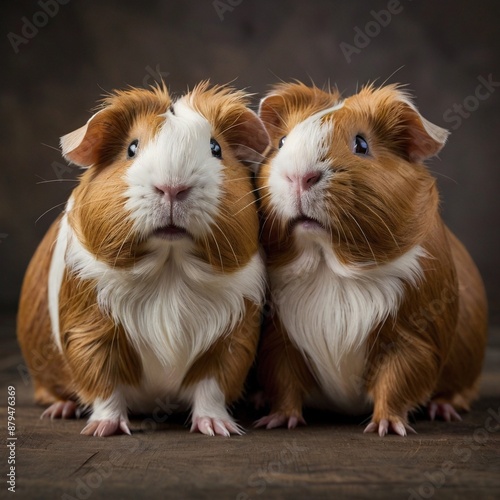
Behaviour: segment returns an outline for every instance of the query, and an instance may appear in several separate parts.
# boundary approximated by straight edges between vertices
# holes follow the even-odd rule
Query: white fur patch
[[[216,380],[212,378],[208,378],[197,383],[192,390],[192,394],[191,398],[192,404],[192,411],[193,419],[200,417],[207,417],[225,420],[233,421],[227,412],[224,395]]]
[[[61,352],[62,348],[60,334],[59,303],[59,295],[65,270],[65,256],[67,245],[68,235],[70,231],[67,219],[67,212],[71,209],[74,199],[70,198],[66,206],[66,212],[61,219],[50,265],[48,280],[48,307],[51,324],[53,340]]]
[[[194,244],[190,237],[168,242],[158,238],[149,238],[148,243],[149,254],[135,265],[133,269],[122,270],[111,268],[84,249],[72,233],[67,256],[67,263],[82,279],[96,279],[99,306],[125,329],[132,343],[148,359],[152,352],[162,366],[179,371],[169,382],[175,386],[195,358],[205,351],[221,336],[225,334],[241,320],[244,312],[244,298],[259,304],[264,300],[265,270],[260,254],[256,254],[244,268],[227,275],[215,272],[213,268],[193,255]],[[135,231],[149,237],[154,229],[172,223],[185,228],[192,234],[209,237],[211,224],[217,212],[221,189],[223,163],[212,155],[210,146],[211,126],[207,120],[192,108],[183,97],[175,105],[175,115],[169,112],[158,134],[142,150],[140,143],[138,156],[126,173],[128,186],[126,209],[131,211]],[[187,198],[169,207],[158,193],[156,186],[184,185],[192,188]]]
[[[246,266],[238,271],[227,275],[216,273],[210,265],[201,261],[189,253],[190,241],[169,246],[159,240],[155,251],[140,261],[133,269],[123,270],[111,268],[93,257],[72,234],[67,254],[67,264],[83,279],[95,279],[97,283],[97,296],[100,307],[125,329],[127,336],[141,355],[144,369],[143,383],[140,390],[144,394],[159,395],[176,392],[193,361],[210,347],[215,341],[235,327],[242,318],[245,311],[244,298],[256,303],[262,303],[264,298],[265,278],[265,268],[260,254],[256,253]],[[132,398],[141,397],[139,393],[130,392]]]
[[[184,97],[175,103],[175,115],[167,112],[165,120],[158,134],[142,149],[140,143],[137,158],[127,171],[126,180],[129,187],[126,193],[128,199],[125,208],[131,211],[135,231],[140,235],[148,236],[154,230],[169,223],[183,227],[196,236],[205,235],[216,216],[221,195],[224,166],[220,160],[212,156],[210,143],[211,135],[211,124],[201,115],[192,109]],[[178,185],[188,186],[191,190],[186,199],[180,202],[174,202],[171,208],[159,194],[155,186]]]
[[[194,236],[210,237],[210,227],[218,211],[221,196],[224,164],[210,153],[211,126],[205,118],[191,108],[184,98],[175,103],[175,115],[168,112],[158,133],[149,143],[139,147],[137,157],[124,176],[128,186],[126,208],[130,212],[135,232],[147,239],[148,254],[129,269],[118,269],[107,265],[85,249],[69,226],[65,231],[66,253],[63,247],[58,251],[53,273],[55,282],[57,266],[66,266],[80,278],[95,280],[98,304],[102,311],[123,327],[129,340],[140,354],[143,366],[143,376],[139,388],[123,387],[108,401],[96,401],[92,420],[108,418],[120,401],[133,411],[147,411],[154,408],[156,399],[170,396],[188,400],[203,401],[203,393],[216,407],[219,395],[212,385],[201,385],[195,398],[191,392],[179,393],[181,383],[194,361],[220,338],[228,333],[244,318],[246,299],[259,305],[264,301],[266,270],[261,254],[257,252],[244,267],[233,273],[220,273],[194,255],[195,242],[187,237],[172,241],[151,237],[154,230],[171,223],[183,227]],[[190,188],[189,195],[172,203],[159,194],[157,186],[186,186]],[[58,306],[58,289],[53,287],[54,312]]]
[[[317,113],[296,125],[289,133],[283,146],[273,160],[269,181],[271,201],[277,212],[283,218],[292,218],[298,216],[298,198],[291,193],[290,184],[287,178],[292,176],[299,177],[311,172],[320,172],[324,175],[315,188],[303,193],[301,199],[302,207],[307,215],[325,223],[329,222],[323,220],[325,216],[324,210],[314,210],[317,189],[327,185],[330,172],[329,162],[323,159],[327,157],[329,143],[333,128],[333,123],[329,121],[322,122],[323,117],[342,108],[345,103],[341,102],[337,105]]]
[[[344,265],[340,263],[332,250],[330,240],[320,233],[314,239],[309,232],[307,240],[297,236],[296,240],[303,242],[302,254],[293,263],[270,274],[272,294],[284,326],[293,342],[305,355],[329,403],[335,410],[360,414],[369,408],[369,401],[363,389],[363,374],[366,364],[366,339],[375,327],[397,311],[402,297],[404,281],[416,284],[422,273],[419,258],[426,254],[419,245],[393,262],[370,269]]]
[[[128,423],[127,406],[121,390],[118,387],[108,399],[96,398],[92,406],[93,412],[88,422],[106,420],[124,420]]]
[[[366,364],[366,340],[375,327],[397,312],[401,301],[405,282],[416,284],[422,273],[419,259],[426,254],[419,245],[391,263],[370,268],[366,265],[346,266],[339,261],[332,248],[330,237],[323,229],[305,228],[299,225],[294,230],[295,242],[301,255],[291,264],[270,272],[271,290],[283,324],[295,345],[304,353],[330,407],[350,413],[361,413],[369,409],[368,395],[364,392],[362,379]],[[332,108],[319,112],[295,126],[273,160],[269,181],[272,205],[278,216],[286,220],[303,214],[321,222],[326,226],[330,224],[328,212],[324,207],[324,193],[333,174],[327,159],[334,122],[321,118],[343,107],[342,102]],[[298,191],[289,180],[314,172],[322,173],[320,180],[308,190]],[[317,397],[313,403],[324,405]]]

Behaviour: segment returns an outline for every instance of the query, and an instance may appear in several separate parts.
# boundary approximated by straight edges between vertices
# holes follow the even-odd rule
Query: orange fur
[[[261,161],[269,143],[269,138],[264,128],[259,125],[257,116],[247,108],[248,99],[245,93],[218,86],[210,88],[207,82],[203,82],[194,88],[190,95],[190,102],[213,126],[213,136],[220,144],[224,153],[225,174],[224,191],[221,202],[222,210],[215,222],[212,237],[207,240],[198,242],[199,254],[202,259],[208,261],[218,270],[225,272],[233,272],[245,265],[258,249],[258,235],[259,225],[256,207],[256,199],[251,178],[248,174],[244,163],[257,164]]]
[[[383,264],[403,254],[423,239],[427,230],[429,213],[434,213],[437,209],[438,200],[434,185],[435,181],[428,173],[423,165],[413,164],[410,170],[397,155],[409,140],[400,123],[407,111],[406,106],[394,100],[390,88],[375,93],[369,87],[347,100],[345,106],[334,113],[335,132],[329,145],[329,156],[332,160],[331,169],[336,172],[335,188],[330,191],[327,207],[332,221],[329,229],[335,242],[335,250],[340,259],[347,264],[370,263]],[[272,216],[264,219],[265,243],[270,246],[284,248],[285,254],[270,252],[271,259],[278,255],[281,262],[293,260],[295,256],[290,232],[286,221],[275,220]],[[298,102],[299,108],[291,109],[297,102],[282,104],[278,111],[284,113],[282,125],[270,136],[275,143],[298,123],[319,110],[306,100],[302,94],[306,91],[300,85],[298,89],[303,99]],[[365,133],[376,158],[359,160],[350,153],[350,142],[357,133]],[[265,215],[271,213],[269,189],[261,179],[261,197]],[[269,177],[272,155],[261,170],[260,175],[264,180]],[[319,90],[312,88],[310,92],[310,100],[315,104]],[[339,100],[336,92],[329,102],[326,97],[319,102],[332,104]],[[266,99],[263,104],[264,108],[272,106]],[[288,120],[288,112],[293,116],[292,122]],[[293,92],[289,89],[284,98]],[[278,98],[272,94],[271,99]]]
[[[307,395],[314,391],[318,390],[318,386],[304,357],[289,339],[283,326],[277,316],[271,315],[266,320],[258,357],[258,363],[259,377],[265,381],[266,394],[271,404],[271,412],[298,417],[302,416],[302,405]]]
[[[74,190],[75,206],[71,216],[71,224],[84,246],[100,260],[113,267],[131,267],[144,253],[141,236],[133,233],[131,221],[126,217],[124,193],[126,189],[124,175],[130,163],[125,154],[127,145],[134,139],[139,139],[142,144],[148,144],[161,123],[160,115],[166,111],[171,102],[165,88],[151,91],[135,89],[118,93],[105,101],[105,106],[89,123],[87,133],[92,139],[92,148],[101,153],[98,157],[93,154],[94,166],[83,174],[79,186]],[[232,272],[244,266],[258,248],[258,222],[251,178],[242,162],[244,158],[261,157],[268,144],[268,137],[256,116],[246,107],[247,99],[246,94],[223,87],[210,87],[206,84],[201,84],[194,89],[190,97],[193,106],[213,124],[213,134],[224,150],[225,178],[221,212],[215,221],[211,237],[197,241],[198,255],[213,266],[217,271]],[[66,157],[73,161],[81,160],[81,149],[86,150],[89,146],[85,138],[80,146]],[[105,168],[110,161],[114,161],[112,168]]]
[[[48,310],[47,283],[49,270],[53,247],[57,234],[59,223],[59,218],[51,226],[36,251],[28,267],[23,283],[17,318],[18,337],[23,356],[32,378],[35,391],[35,401],[39,404],[50,404],[57,400],[71,399],[75,397],[75,389],[72,385],[69,368],[65,359],[60,353],[53,341]]]
[[[122,327],[113,323],[112,319],[101,311],[96,300],[95,284],[91,281],[83,281],[66,271],[60,293],[60,327],[63,353],[71,373],[74,385],[81,401],[86,404],[90,404],[98,397],[105,399],[111,396],[114,389],[121,384],[137,387],[141,379],[142,365],[139,355],[131,345]]]
[[[59,296],[59,312],[62,353],[54,342],[48,309],[48,279],[53,247],[60,227],[58,220],[46,235],[32,259],[24,281],[18,316],[18,339],[34,380],[37,403],[46,404],[59,400],[71,399],[89,405],[97,398],[106,399],[119,385],[136,386],[141,382],[143,370],[140,357],[120,324],[115,324],[110,314],[102,311],[97,302],[96,285],[92,280],[85,280],[66,267]],[[150,236],[137,233],[125,208],[127,187],[125,176],[131,161],[127,156],[127,148],[131,141],[138,139],[142,147],[152,140],[159,129],[172,102],[166,88],[161,87],[148,90],[132,89],[116,92],[105,99],[99,110],[84,127],[62,138],[64,157],[86,169],[72,195],[75,204],[68,214],[68,223],[79,242],[96,260],[113,268],[126,271],[141,262],[148,251],[144,241]],[[193,108],[203,115],[212,126],[212,133],[223,149],[223,188],[219,214],[215,219],[211,234],[196,242],[195,255],[212,266],[214,274],[233,273],[243,268],[258,251],[259,220],[249,166],[259,163],[269,143],[268,135],[257,115],[247,108],[248,98],[246,94],[227,87],[212,87],[204,83],[196,87],[187,97]],[[190,369],[184,384],[189,385],[204,377],[217,377],[229,403],[240,395],[246,374],[254,358],[259,334],[260,306],[246,301],[246,312],[239,325],[199,357]],[[43,350],[49,352],[42,367],[37,368],[36,359]]]
[[[470,403],[478,397],[479,376],[481,372],[483,359],[487,341],[487,301],[485,289],[480,275],[470,256],[461,242],[450,231],[448,233],[452,256],[457,270],[459,307],[456,333],[435,390],[435,399],[449,401],[458,409],[469,410]],[[448,300],[445,295],[444,301]]]
[[[330,234],[332,247],[340,261],[347,265],[362,265],[367,269],[390,262],[420,244],[430,257],[420,259],[425,277],[418,288],[406,283],[403,301],[396,316],[375,327],[368,338],[366,368],[363,377],[365,388],[374,401],[373,421],[377,424],[384,419],[405,424],[408,411],[435,398],[465,410],[475,395],[485,349],[487,329],[486,298],[479,273],[463,246],[444,225],[439,215],[437,191],[435,181],[421,162],[438,152],[447,134],[422,118],[404,93],[394,85],[378,89],[367,87],[345,101],[343,107],[321,119],[334,121],[334,131],[329,139],[328,163],[334,173],[325,202],[330,221],[326,229]],[[299,255],[290,222],[277,216],[273,206],[267,181],[279,139],[287,135],[294,126],[320,110],[329,108],[340,100],[337,92],[326,92],[299,84],[282,84],[262,102],[260,114],[268,129],[275,149],[261,169],[258,181],[262,208],[262,238],[271,271],[294,262]],[[290,362],[283,371],[283,352],[289,350],[290,340],[277,319],[267,325],[260,354],[262,379],[272,400],[273,411],[291,415],[300,415],[304,398],[304,369],[293,369]],[[357,134],[363,135],[370,145],[371,155],[362,157],[351,154],[351,143]],[[297,395],[291,405],[287,401],[291,392]],[[296,362],[292,365],[303,367],[308,361]]]
[[[184,378],[183,385],[187,387],[207,378],[215,378],[219,384],[228,404],[238,399],[241,395],[248,372],[254,360],[260,333],[261,313],[261,307],[245,299],[246,312],[240,323],[231,331],[214,344],[210,349],[196,360]]]
[[[276,85],[266,98],[262,103],[259,113],[260,117],[265,124],[272,140],[272,145],[277,145],[278,140],[296,125],[301,122],[304,118],[324,109],[331,107],[337,103],[340,99],[339,91],[333,90],[326,92],[314,87],[309,87],[299,82],[293,84],[289,84],[285,83]]]

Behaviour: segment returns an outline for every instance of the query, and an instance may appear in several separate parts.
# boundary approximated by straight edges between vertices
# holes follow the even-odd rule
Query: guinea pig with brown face
[[[251,173],[269,144],[268,134],[258,116],[247,108],[247,95],[240,91],[202,83],[174,102],[165,88],[120,90],[106,99],[101,109],[83,127],[61,138],[62,153],[67,160],[86,169],[61,215],[50,228],[33,257],[24,280],[18,316],[18,338],[34,382],[36,402],[50,406],[42,415],[53,418],[73,416],[80,406],[92,412],[82,434],[104,436],[129,431],[128,414],[154,412],[158,399],[183,402],[192,412],[192,431],[226,436],[242,432],[228,412],[227,405],[239,397],[257,348],[261,311],[266,285],[265,266],[259,244],[259,222]],[[46,363],[34,362],[42,354]]]
[[[275,149],[257,175],[262,207],[262,242],[267,253],[270,290],[274,312],[268,319],[259,353],[261,379],[271,404],[271,413],[256,423],[267,428],[286,425],[290,428],[303,421],[303,405],[317,406],[352,415],[374,412],[365,432],[378,432],[381,437],[391,431],[402,436],[413,430],[408,424],[408,411],[427,404],[431,418],[460,419],[458,411],[467,409],[476,395],[487,336],[487,303],[481,277],[466,249],[441,220],[436,182],[422,162],[440,152],[449,133],[421,117],[408,95],[395,85],[381,88],[365,87],[357,94],[343,100],[336,91],[324,91],[298,83],[278,85],[261,103],[260,113]]]

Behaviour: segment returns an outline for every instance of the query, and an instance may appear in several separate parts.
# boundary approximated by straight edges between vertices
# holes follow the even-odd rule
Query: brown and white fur
[[[205,82],[174,102],[164,87],[149,90],[131,89],[112,94],[86,125],[61,139],[62,153],[71,162],[86,168],[64,211],[49,230],[30,263],[23,286],[18,317],[18,338],[34,381],[36,402],[51,405],[43,414],[51,418],[73,416],[79,404],[92,410],[83,434],[103,436],[121,432],[130,433],[127,414],[153,412],[159,399],[179,400],[192,409],[192,429],[212,436],[242,432],[227,411],[227,405],[239,397],[257,348],[261,308],[265,291],[265,268],[258,242],[259,224],[251,173],[269,144],[268,134],[256,114],[247,108],[247,94],[224,87],[211,87]]]
[[[267,253],[270,291],[275,313],[267,321],[259,353],[261,378],[271,405],[271,413],[256,423],[270,428],[282,425],[294,427],[303,420],[302,405],[319,406],[354,415],[374,411],[366,432],[407,434],[409,410],[428,403],[431,417],[460,418],[456,410],[467,410],[477,391],[487,335],[487,303],[481,277],[466,250],[440,219],[436,182],[422,163],[439,152],[449,133],[423,119],[405,92],[395,86],[363,88],[358,94],[343,100],[336,91],[324,91],[298,83],[278,85],[261,103],[260,116],[265,123],[275,149],[261,169],[258,178],[262,207],[262,242]]]

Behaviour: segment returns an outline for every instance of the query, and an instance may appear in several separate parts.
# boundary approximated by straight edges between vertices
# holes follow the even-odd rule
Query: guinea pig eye
[[[364,155],[368,154],[369,149],[366,141],[362,136],[358,135],[355,138],[353,149],[353,152],[358,154],[362,154]]]
[[[212,138],[210,141],[211,151],[213,156],[220,159],[222,156],[222,151],[221,147],[218,142],[214,139]]]
[[[129,158],[133,158],[136,154],[138,149],[138,145],[139,141],[136,139],[137,140],[132,141],[128,147],[127,152],[127,157]]]
[[[282,137],[279,141],[278,148],[281,149],[284,144],[286,140],[286,136]]]

